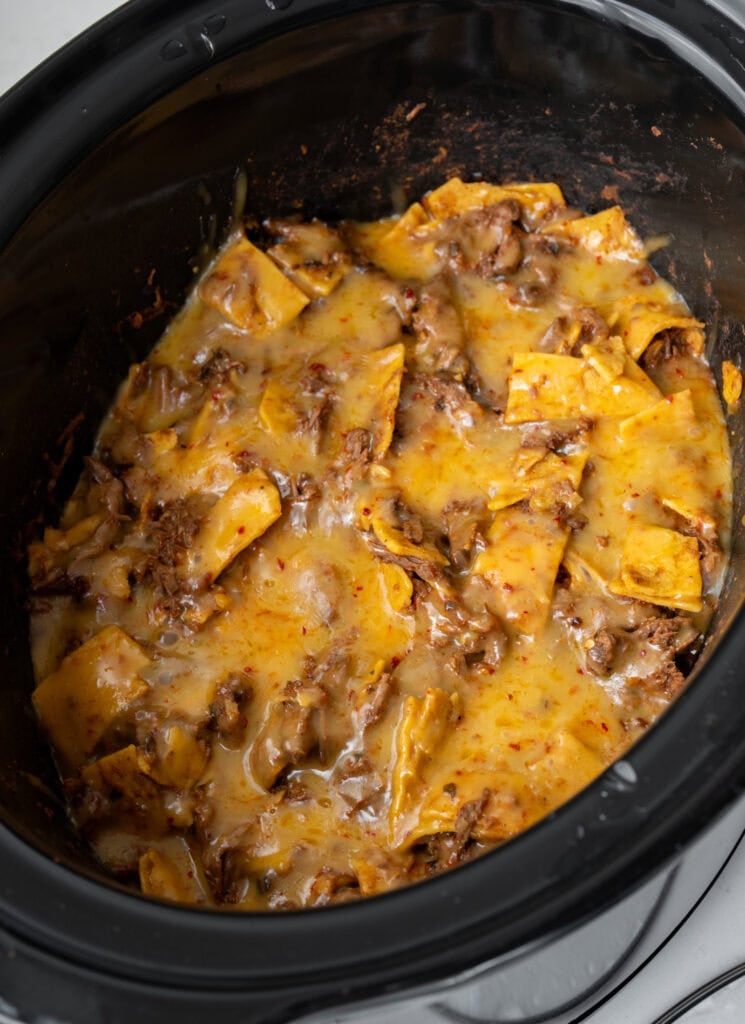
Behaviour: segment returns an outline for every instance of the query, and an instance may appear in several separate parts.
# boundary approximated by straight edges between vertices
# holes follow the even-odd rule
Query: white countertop
[[[745,841],[739,848],[713,889],[681,930],[650,963],[591,1020],[598,1024],[651,1024],[671,1006],[714,977],[745,960]],[[106,0],[26,0],[19,4],[11,4],[9,0],[0,0],[0,95],[54,51],[94,22],[120,5]],[[680,1019],[681,1024],[743,1024],[745,1020],[745,979],[720,991]],[[743,10],[743,0],[730,0],[731,4]],[[717,6],[726,7],[724,0],[717,0]]]

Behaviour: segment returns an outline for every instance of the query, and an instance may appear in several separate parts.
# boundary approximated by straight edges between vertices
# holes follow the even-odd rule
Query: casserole
[[[234,168],[246,165],[251,207],[266,215],[302,197],[318,216],[374,216],[388,211],[393,184],[418,193],[450,173],[556,178],[584,207],[615,186],[640,227],[675,233],[675,267],[658,262],[703,320],[719,322],[712,363],[738,359],[742,320],[737,200],[744,144],[741,131],[742,73],[730,24],[718,11],[695,4],[603,5],[601,12],[568,5],[296,3],[282,9],[267,5],[179,5],[137,2],[112,17],[8,96],[0,113],[6,156],[2,169],[2,211],[3,479],[5,533],[15,538],[45,501],[34,485],[47,475],[45,453],[58,465],[69,435],[54,443],[82,411],[72,450],[83,452],[127,362],[143,355],[164,325],[158,314],[180,300],[202,246],[230,217]],[[735,622],[741,602],[742,421],[734,418],[735,538],[732,567],[712,633],[690,689],[627,759],[565,808],[513,843],[452,875],[369,903],[279,919],[223,918],[144,903],[100,882],[52,796],[54,778],[29,708],[30,676],[20,582],[2,593],[7,713],[2,719],[3,923],[15,963],[0,975],[6,998],[24,1014],[53,1010],[84,1021],[126,1013],[126,993],[140,992],[151,1018],[183,1006],[182,1020],[203,1020],[205,1006],[232,1005],[233,1019],[287,1019],[315,1005],[426,983],[547,938],[617,901],[659,868],[737,796],[745,755],[737,748],[745,714],[737,689],[742,645]],[[57,990],[21,983],[36,972],[55,979]],[[74,997],[91,971],[97,979],[87,1004]],[[5,551],[5,579],[21,581],[22,568]],[[74,457],[60,473],[60,494],[78,473]],[[404,114],[419,101],[429,105],[410,123]]]

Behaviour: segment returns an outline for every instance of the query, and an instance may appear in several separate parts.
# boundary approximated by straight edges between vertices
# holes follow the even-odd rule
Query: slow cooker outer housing
[[[193,279],[193,265],[229,222],[237,167],[247,174],[247,210],[262,217],[298,208],[323,217],[382,215],[402,194],[411,199],[451,175],[557,180],[574,203],[590,210],[607,205],[614,188],[642,232],[670,233],[675,241],[654,260],[711,326],[711,360],[740,359],[745,321],[743,168],[745,164],[745,40],[718,10],[699,2],[578,3],[298,1],[193,3],[135,0],[48,61],[0,102],[0,196],[0,480],[4,534],[12,542],[2,552],[3,714],[0,718],[0,924],[19,949],[88,981],[97,974],[121,980],[122,989],[171,1007],[178,997],[196,1022],[243,992],[245,1011],[224,1020],[285,1020],[299,1008],[380,993],[447,976],[565,929],[621,897],[675,854],[741,791],[745,777],[742,600],[745,429],[741,412],[731,422],[736,483],[734,558],[715,624],[689,689],[625,761],[537,827],[474,864],[407,890],[348,906],[276,916],[200,912],[144,900],[105,880],[66,822],[54,768],[33,716],[21,546],[31,520],[66,496],[127,363],[145,355]],[[68,436],[73,446],[52,493],[45,489],[51,463],[60,464]],[[427,105],[411,122],[405,116],[419,102]],[[81,1005],[80,1021],[96,1019]]]

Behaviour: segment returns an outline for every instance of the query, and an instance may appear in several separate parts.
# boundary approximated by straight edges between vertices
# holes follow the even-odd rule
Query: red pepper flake
[[[609,727],[608,726],[605,722],[601,722],[601,727],[603,731],[607,733],[609,731]]]
[[[510,583],[506,582],[502,584],[502,589],[506,591],[507,592],[513,592],[514,588]]]
[[[510,701],[511,701],[514,699],[512,693],[508,693],[507,696]]]
[[[411,287],[407,287],[405,290],[405,296],[408,301],[413,301],[416,297],[415,293]]]
[[[528,657],[524,655],[521,655],[521,659],[523,662],[527,662],[528,661]],[[510,699],[512,699],[511,695],[510,694]]]
[[[244,534],[245,532],[245,527],[246,526],[242,525],[238,527],[237,532],[239,534]]]
[[[277,560],[277,564],[279,568],[282,572],[285,568],[285,563],[282,559],[278,557]]]
[[[218,390],[214,392],[213,392],[211,396],[213,402],[219,402],[222,397],[222,392]]]
[[[359,585],[355,587],[355,590],[358,591],[358,592],[363,590],[364,588],[364,586],[363,585]]]
[[[515,743],[510,742],[508,745],[510,748],[516,751],[520,751],[521,750],[521,746],[519,742]]]
[[[667,395],[666,397],[665,395],[665,400],[668,404],[672,404],[673,400],[673,395]]]
[[[312,372],[317,373],[325,371],[327,368],[325,364],[319,362],[315,362],[310,364],[309,368]]]
[[[633,498],[637,498],[640,496],[639,493],[640,492],[632,492],[631,497]]]
[[[393,656],[391,660],[391,664],[393,668],[395,668],[399,665],[401,661],[400,657],[396,656]]]
[[[348,315],[344,317],[340,317],[339,320],[340,323],[347,323],[349,319]]]
[[[253,674],[254,670],[251,666],[244,666],[243,670],[244,674]]]
[[[371,514],[371,509],[366,507],[362,509],[362,514],[365,516],[370,516]]]
[[[577,674],[583,675],[585,674],[583,669],[578,667],[576,670]]]
[[[307,628],[304,626],[302,626],[302,634],[304,637],[307,633]]]

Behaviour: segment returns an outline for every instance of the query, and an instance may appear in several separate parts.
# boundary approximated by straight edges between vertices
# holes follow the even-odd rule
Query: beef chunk
[[[457,814],[454,830],[430,836],[416,851],[419,859],[424,861],[426,875],[433,875],[464,862],[479,852],[479,847],[473,838],[473,831],[491,795],[489,789],[484,789],[480,797],[463,805]]]
[[[454,671],[461,672],[468,668],[492,670],[498,666],[504,655],[507,644],[507,637],[496,617],[484,607],[478,614],[470,610],[455,592],[432,586],[423,585],[418,588],[416,605],[418,628],[425,632],[432,646],[448,651]]]
[[[195,504],[187,499],[177,499],[157,509],[153,523],[152,538],[154,542],[156,559],[164,566],[176,566],[196,537],[202,518],[196,513]]]
[[[440,253],[445,256],[449,268],[455,272],[477,268],[483,257],[494,256],[495,263],[508,267],[517,265],[514,243],[505,242],[509,235],[518,232],[515,224],[520,218],[521,212],[519,203],[513,199],[508,199],[492,205],[469,211],[447,220],[442,227],[442,241],[438,248]],[[501,260],[497,254],[505,243]]]
[[[610,673],[618,651],[619,637],[611,631],[605,628],[600,628],[591,638],[591,646],[587,648],[585,662],[590,671],[599,676],[606,676]]]
[[[685,329],[672,327],[658,333],[640,358],[640,365],[646,370],[651,370],[675,356],[686,354],[695,354],[694,350],[688,340],[688,333]]]
[[[344,440],[344,446],[336,464],[351,483],[363,479],[368,466],[372,460],[372,434],[368,430],[361,428],[356,428],[349,431]]]
[[[383,716],[395,691],[395,685],[391,672],[384,672],[375,683],[364,686],[359,696],[361,702],[360,715],[360,722],[364,731],[378,722]]]
[[[569,446],[582,441],[584,437],[594,426],[593,421],[587,418],[582,418],[573,425],[565,428],[558,428],[550,423],[540,423],[532,424],[523,430],[521,444],[523,448],[545,448],[550,451],[557,452],[562,452]]]
[[[534,280],[532,281],[525,281],[514,287],[509,301],[515,305],[531,308],[538,308],[546,302],[549,292],[548,287],[541,281]]]
[[[325,867],[316,876],[311,884],[309,904],[315,906],[324,906],[359,898],[360,894],[358,880],[354,874]]]
[[[495,251],[480,258],[475,267],[476,273],[483,277],[492,278],[503,277],[515,272],[519,267],[522,261],[523,254],[521,238],[522,233],[510,224],[505,227],[502,239]]]
[[[247,725],[246,709],[253,696],[253,690],[238,673],[231,673],[217,685],[214,698],[210,706],[210,712],[212,723],[222,741],[231,747],[238,746],[242,743]]]
[[[579,307],[575,313],[575,318],[580,326],[580,331],[571,353],[579,356],[583,345],[596,343],[607,339],[609,335],[609,329],[604,319],[591,307]]]
[[[473,426],[483,413],[481,407],[474,401],[464,383],[444,372],[417,375],[412,383],[431,395],[434,400],[434,406],[437,411],[446,411],[456,424],[467,427]]]
[[[451,564],[458,570],[468,569],[471,554],[479,534],[479,529],[486,515],[486,502],[478,499],[465,500],[453,500],[446,505],[443,511],[443,523],[448,541]]]
[[[436,565],[424,557],[420,558],[408,555],[398,555],[388,550],[382,543],[369,534],[366,538],[372,552],[382,561],[398,565],[410,574],[431,582],[439,581],[442,577],[442,570]]]
[[[199,381],[208,388],[223,386],[228,382],[232,371],[242,374],[247,368],[243,361],[234,359],[227,350],[218,347],[211,355],[201,368],[199,374]]]
[[[680,693],[685,684],[685,676],[673,661],[667,661],[654,672],[640,681],[644,691],[653,696],[659,696],[671,701]]]
[[[647,619],[631,634],[634,639],[641,644],[649,644],[668,654],[671,658],[681,653],[694,642],[699,634],[687,616],[676,615],[671,617],[659,616],[654,616]]]
[[[284,770],[289,766],[298,764],[304,760],[323,743],[323,729],[328,696],[319,685],[304,683],[298,680],[286,684],[281,700],[272,704],[267,718],[252,746],[250,758],[252,771],[258,783],[267,790],[271,789]]]
[[[415,353],[417,365],[425,372],[447,371],[455,375],[467,373],[468,361],[465,355],[466,339],[460,317],[453,303],[449,283],[444,277],[437,277],[422,288],[417,307],[411,319],[416,339]]]

